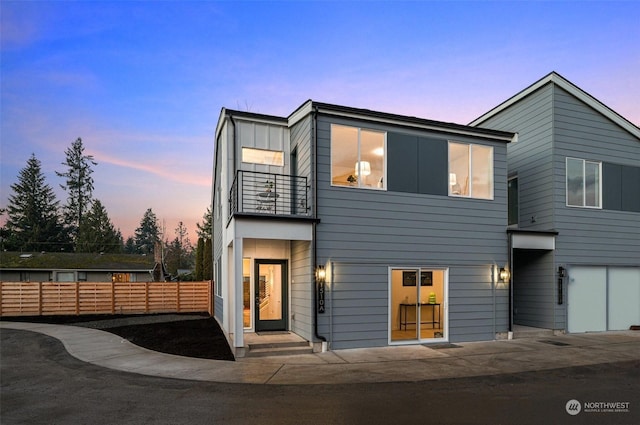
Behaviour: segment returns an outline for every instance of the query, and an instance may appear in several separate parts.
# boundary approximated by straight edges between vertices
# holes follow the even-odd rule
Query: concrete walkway
[[[70,354],[80,360],[111,369],[146,375],[179,379],[233,383],[270,384],[333,384],[416,381],[513,373],[633,360],[640,360],[640,331],[626,331],[564,335],[540,339],[523,339],[468,343],[444,344],[436,346],[417,345],[362,349],[337,350],[325,353],[240,359],[235,362],[190,358],[156,352],[132,344],[118,336],[101,330],[72,326],[1,321],[0,329],[13,329],[38,332],[60,340]]]

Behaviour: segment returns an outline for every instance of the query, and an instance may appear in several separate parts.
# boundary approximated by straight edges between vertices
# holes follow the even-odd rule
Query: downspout
[[[314,287],[313,296],[314,324],[314,337],[322,342],[322,351],[326,351],[327,339],[318,333],[318,287],[320,283],[317,279],[315,272],[318,268],[317,249],[317,222],[313,221],[312,234],[313,241],[312,245],[313,255],[313,278],[315,283]],[[317,218],[317,180],[317,158],[318,154],[317,139],[317,122],[318,108],[314,107],[312,114],[312,132],[311,130],[312,137],[313,161],[311,162],[312,168],[312,184],[313,210],[313,219]]]
[[[234,179],[236,174],[237,166],[237,137],[236,124],[232,114],[229,114],[230,121],[233,127],[233,173]]]
[[[509,281],[509,317],[508,334],[511,340],[513,333],[513,284],[514,273],[513,264],[513,254],[512,241],[513,233],[508,233],[508,259]]]

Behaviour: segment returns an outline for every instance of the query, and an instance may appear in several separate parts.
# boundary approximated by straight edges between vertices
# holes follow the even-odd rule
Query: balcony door
[[[287,329],[287,307],[288,303],[287,292],[287,260],[255,260],[255,328],[256,332],[265,331],[282,331]]]

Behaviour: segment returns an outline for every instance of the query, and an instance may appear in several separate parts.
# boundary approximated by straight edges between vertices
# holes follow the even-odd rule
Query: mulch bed
[[[163,314],[156,315],[103,315],[3,317],[0,320],[71,325],[97,328],[118,335],[134,344],[148,349],[165,353],[198,358],[233,361],[235,360],[227,341],[218,323],[214,318],[203,315],[199,318],[191,314],[183,320],[175,320],[176,314],[166,315],[171,317],[172,321],[162,322]],[[144,318],[149,318],[149,323],[127,324],[129,323],[144,321]],[[105,326],[99,326],[102,321]]]

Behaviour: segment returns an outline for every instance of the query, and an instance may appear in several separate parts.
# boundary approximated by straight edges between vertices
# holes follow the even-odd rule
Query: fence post
[[[145,312],[148,313],[149,313],[149,282],[145,282]]]
[[[115,314],[115,282],[112,281],[111,284],[111,313],[114,314]]]
[[[39,316],[42,315],[42,282],[38,282],[38,314]]]
[[[76,309],[76,315],[79,315],[80,311],[80,298],[79,294],[80,290],[80,282],[75,282],[75,290],[76,302],[76,306],[75,311]]]
[[[177,281],[176,284],[177,291],[176,292],[176,298],[177,296],[176,302],[177,312],[180,313],[180,296],[181,292],[180,281]]]

